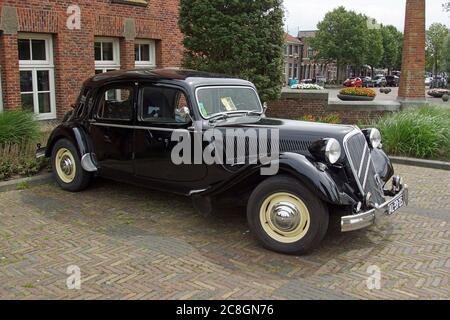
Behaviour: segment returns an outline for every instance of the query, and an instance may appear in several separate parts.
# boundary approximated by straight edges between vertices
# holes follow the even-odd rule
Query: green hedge
[[[0,144],[17,143],[21,143],[31,141],[37,139],[39,136],[39,127],[37,122],[36,122],[32,113],[25,112],[19,111],[7,111],[0,113]]]
[[[383,144],[384,148],[389,154],[402,156],[450,161],[450,110],[438,107],[423,107],[404,111],[386,116],[373,125],[379,128],[383,136]]]
[[[39,141],[41,144],[46,137],[46,133],[41,132],[38,122],[34,118],[33,114],[20,111],[6,111],[0,114],[0,181],[18,176],[31,176],[41,171],[47,164],[45,160],[35,158],[36,145]]]

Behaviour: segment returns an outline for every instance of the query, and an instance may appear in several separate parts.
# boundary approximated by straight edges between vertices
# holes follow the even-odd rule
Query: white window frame
[[[138,39],[136,40],[135,41],[135,45],[145,45],[145,44],[149,45],[149,51],[150,49],[149,55],[150,61],[139,61],[135,60],[135,67],[137,68],[141,68],[156,67],[156,43],[154,40],[150,40]]]
[[[95,60],[95,69],[97,70],[101,70],[112,69],[116,70],[120,69],[120,45],[119,40],[118,38],[102,37],[95,37],[94,43],[95,42],[100,42],[104,43],[105,42],[112,43],[113,47],[113,60]],[[95,49],[93,53],[94,55],[95,58]]]
[[[18,39],[45,40],[46,60],[19,60],[19,71],[32,71],[33,97],[34,112],[37,120],[48,120],[56,118],[56,104],[55,81],[53,51],[53,39],[51,34],[39,34],[19,33]],[[49,71],[49,91],[40,91],[42,92],[50,92],[50,113],[39,113],[39,96],[37,78],[37,71]],[[20,93],[22,95],[21,90]]]
[[[0,65],[0,112],[3,112],[3,100],[2,83],[2,69]]]

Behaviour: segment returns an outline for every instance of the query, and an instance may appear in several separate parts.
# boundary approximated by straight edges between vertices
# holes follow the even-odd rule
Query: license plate
[[[401,197],[397,199],[389,204],[389,210],[388,214],[391,215],[397,211],[405,205],[404,197],[402,195]]]

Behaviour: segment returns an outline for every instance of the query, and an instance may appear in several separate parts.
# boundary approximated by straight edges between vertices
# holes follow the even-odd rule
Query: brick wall
[[[404,44],[402,66],[402,75],[400,79],[399,98],[405,100],[425,100],[424,69],[425,71],[425,0],[407,0],[406,5],[406,10]]]
[[[95,71],[94,50],[94,37],[99,36],[120,38],[121,59],[120,64],[123,69],[134,68],[134,39],[151,39],[156,41],[156,62],[158,67],[180,66],[182,55],[182,35],[178,27],[179,0],[149,0],[146,6],[113,3],[109,0],[79,0],[75,2],[62,0],[55,1],[47,0],[2,0],[0,10],[5,7],[14,8],[17,13],[18,32],[31,32],[52,34],[55,69],[56,101],[57,114],[60,119],[75,100],[82,83],[89,77],[93,76]],[[9,34],[3,33],[0,37],[0,61],[2,68],[3,97],[5,109],[13,109],[20,106],[20,88],[17,34]],[[77,4],[81,9],[81,30],[69,30],[66,25],[68,16],[67,9],[71,4]],[[131,30],[125,28],[126,23],[131,23],[132,28],[131,37],[125,33]]]
[[[342,123],[347,124],[369,123],[389,113],[397,111],[401,108],[399,103],[386,103],[385,105],[371,102],[364,104],[354,103],[340,104],[329,104],[328,93],[324,92],[304,92],[285,90],[279,100],[273,101],[268,104],[267,116],[272,117],[299,120],[306,116],[311,116],[315,118],[331,115],[338,115]]]

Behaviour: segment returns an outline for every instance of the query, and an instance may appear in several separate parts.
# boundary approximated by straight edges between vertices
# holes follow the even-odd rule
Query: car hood
[[[238,117],[234,118],[229,118],[216,124],[216,127],[221,128],[247,128],[270,129],[278,129],[279,131],[280,139],[297,140],[301,140],[307,142],[313,142],[323,138],[334,138],[342,143],[345,136],[356,128],[354,127],[356,126],[328,124],[311,122],[290,120],[262,117]]]

